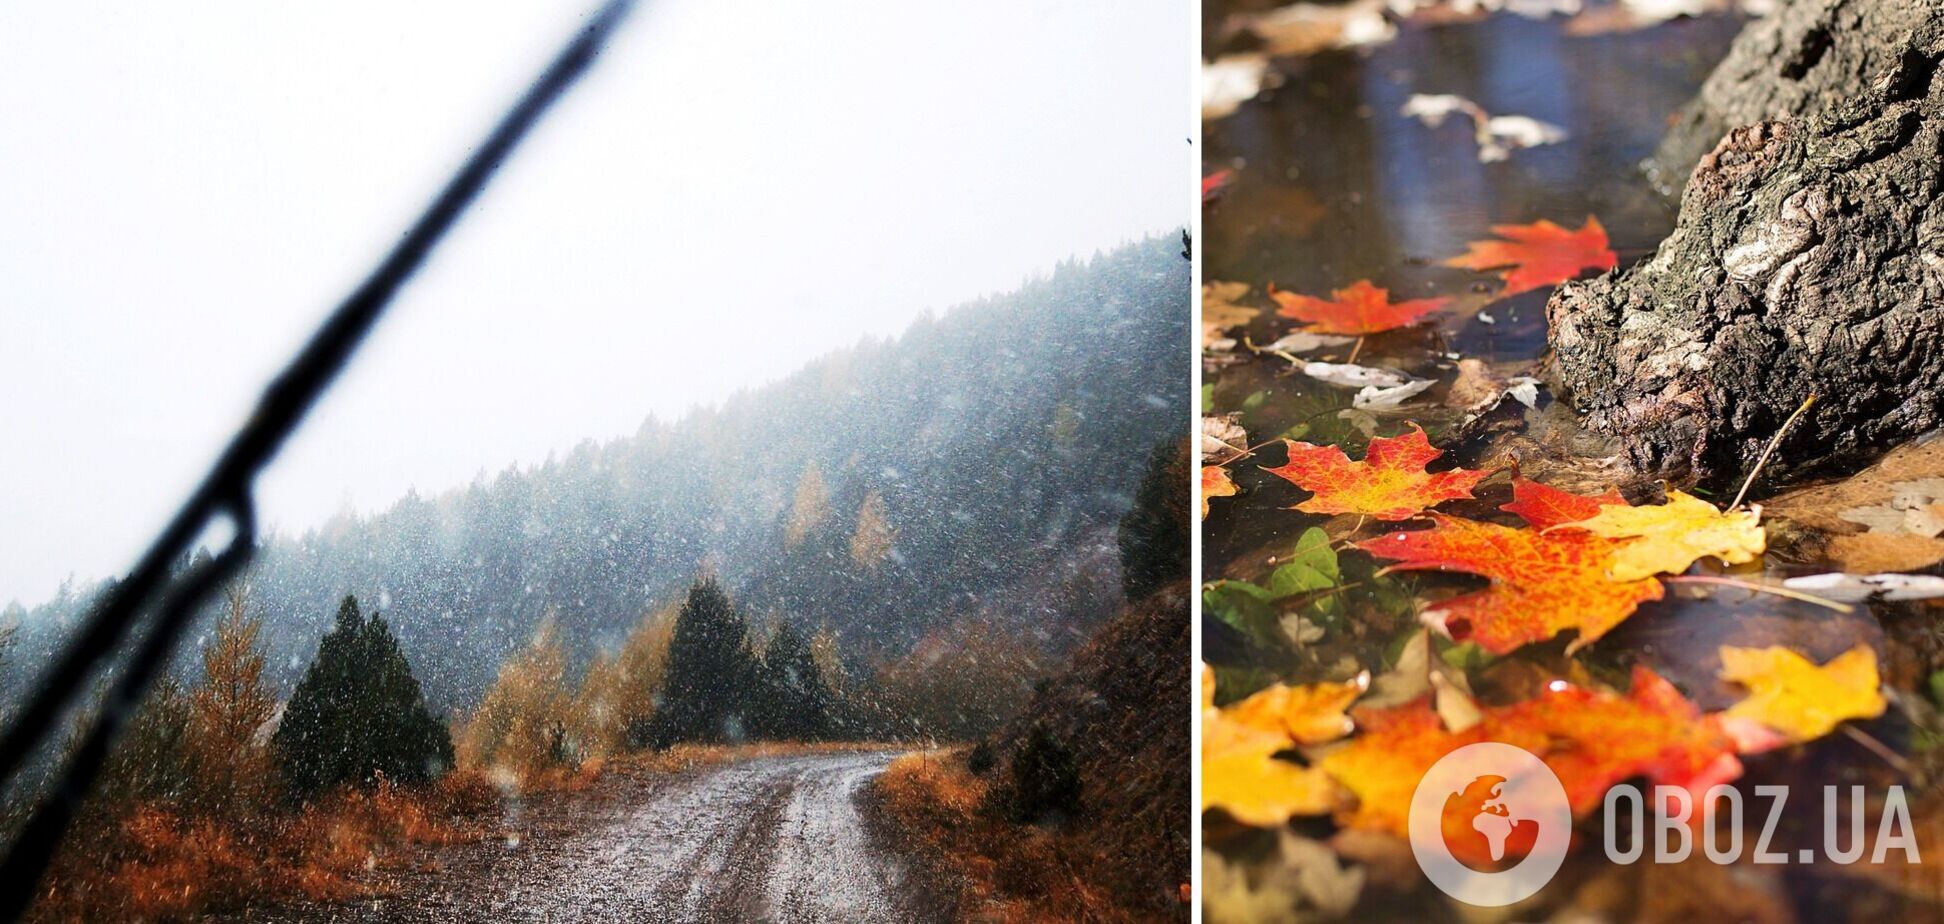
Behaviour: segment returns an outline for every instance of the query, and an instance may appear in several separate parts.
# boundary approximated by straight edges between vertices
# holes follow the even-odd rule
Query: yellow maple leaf
[[[1877,717],[1885,710],[1874,651],[1867,645],[1861,644],[1820,667],[1790,648],[1778,646],[1763,648],[1720,647],[1721,679],[1739,684],[1749,689],[1750,695],[1724,712],[1728,717],[1754,720],[1788,736],[1792,741],[1804,742],[1826,735],[1845,719]]]
[[[1344,737],[1353,726],[1344,709],[1368,688],[1368,673],[1346,682],[1296,686],[1277,684],[1226,708],[1214,707],[1214,673],[1204,664],[1201,673],[1202,739],[1202,809],[1221,808],[1239,822],[1258,827],[1280,826],[1293,816],[1330,814],[1346,807],[1348,795],[1327,773],[1275,756],[1299,743],[1315,743]]]
[[[1615,550],[1607,575],[1617,581],[1637,580],[1663,573],[1680,574],[1702,557],[1713,556],[1731,564],[1751,561],[1765,550],[1765,530],[1760,524],[1760,507],[1722,512],[1709,503],[1677,490],[1669,490],[1667,504],[1635,507],[1616,504],[1604,507],[1592,518],[1564,524],[1562,528],[1578,528],[1609,539],[1634,539]]]
[[[1349,681],[1291,686],[1277,683],[1223,709],[1222,714],[1228,719],[1260,730],[1283,735],[1293,744],[1318,744],[1344,737],[1355,727],[1346,711],[1347,707],[1369,688],[1370,674],[1366,671]]]
[[[1347,795],[1331,776],[1314,767],[1305,766],[1274,756],[1289,746],[1287,738],[1217,716],[1205,716],[1202,744],[1202,809],[1221,808],[1241,823],[1259,827],[1280,826],[1293,816],[1326,815],[1340,810],[1348,804]]]

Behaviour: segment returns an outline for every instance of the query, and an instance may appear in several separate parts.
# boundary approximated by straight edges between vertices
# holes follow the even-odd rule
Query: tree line
[[[264,617],[269,679],[286,696],[347,592],[383,611],[435,711],[474,710],[505,660],[526,645],[551,614],[571,673],[618,646],[645,613],[682,598],[696,574],[712,573],[756,626],[793,618],[799,631],[835,634],[851,672],[863,673],[967,619],[979,619],[1056,656],[1116,611],[1115,522],[1132,504],[1148,447],[1177,433],[1190,402],[1180,360],[1188,352],[1190,275],[1173,239],[1155,238],[1061,265],[1015,290],[925,316],[896,338],[873,340],[809,361],[801,371],[674,420],[647,419],[635,434],[573,446],[539,464],[481,471],[473,483],[437,493],[410,492],[384,510],[346,513],[313,529],[271,535],[260,549],[249,576]],[[0,625],[18,621],[23,661],[56,650],[97,589],[75,582],[49,601],[0,613]]]

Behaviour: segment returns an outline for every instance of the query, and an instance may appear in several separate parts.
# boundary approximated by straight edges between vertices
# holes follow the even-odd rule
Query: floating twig
[[[1778,586],[1712,575],[1679,575],[1662,578],[1669,583],[1696,584],[1713,584],[1734,587],[1756,593],[1766,593],[1820,606],[1845,614],[1853,612],[1854,608],[1850,605],[1814,595]]]

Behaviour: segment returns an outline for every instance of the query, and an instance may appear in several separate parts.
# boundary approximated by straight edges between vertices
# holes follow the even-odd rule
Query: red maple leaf
[[[1470,241],[1467,253],[1445,261],[1445,265],[1481,271],[1501,269],[1500,277],[1507,282],[1502,297],[1561,283],[1574,278],[1587,269],[1609,270],[1617,265],[1617,255],[1610,249],[1607,234],[1596,218],[1590,215],[1578,230],[1571,231],[1544,219],[1528,225],[1494,225],[1491,230],[1503,240]]]
[[[1541,758],[1560,780],[1575,815],[1583,816],[1598,806],[1611,786],[1633,777],[1686,789],[1695,796],[1694,806],[1710,786],[1738,778],[1742,772],[1735,739],[1720,719],[1703,713],[1668,682],[1645,667],[1636,667],[1629,692],[1622,694],[1555,681],[1533,699],[1504,706],[1485,706],[1477,723],[1459,732],[1446,729],[1427,699],[1383,709],[1359,709],[1352,713],[1360,732],[1345,745],[1323,755],[1315,765],[1357,795],[1357,805],[1338,814],[1340,825],[1405,835],[1413,792],[1426,772],[1439,758],[1466,744],[1489,740],[1518,746]],[[1457,838],[1448,842],[1455,848],[1473,842]],[[1466,856],[1469,861],[1487,860],[1487,856]]]
[[[1436,473],[1426,472],[1426,466],[1444,453],[1431,446],[1423,430],[1413,423],[1411,431],[1395,438],[1371,438],[1363,461],[1352,462],[1340,447],[1285,440],[1288,464],[1265,470],[1315,494],[1293,509],[1319,514],[1363,514],[1390,521],[1408,519],[1443,501],[1471,498],[1471,489],[1489,473],[1459,469]]]
[[[1471,640],[1493,654],[1503,654],[1574,628],[1580,633],[1568,652],[1593,642],[1631,615],[1641,603],[1664,596],[1659,580],[1612,581],[1606,574],[1616,542],[1576,530],[1554,531],[1522,529],[1434,514],[1432,529],[1394,533],[1357,543],[1357,547],[1373,555],[1398,561],[1396,569],[1458,571],[1486,577],[1493,583],[1487,589],[1442,601],[1423,612],[1423,619],[1458,641]]]
[[[1202,180],[1202,199],[1205,203],[1211,201],[1219,196],[1234,179],[1234,171],[1230,169],[1222,169],[1206,176]]]
[[[1597,515],[1602,506],[1627,503],[1618,492],[1610,489],[1607,493],[1597,496],[1578,495],[1520,477],[1513,480],[1513,501],[1503,505],[1500,509],[1518,515],[1535,529],[1546,530],[1552,527],[1585,520]]]
[[[1269,288],[1269,294],[1279,305],[1278,314],[1306,322],[1306,330],[1316,333],[1362,336],[1414,324],[1450,302],[1448,298],[1439,297],[1391,302],[1388,290],[1377,287],[1368,280],[1358,280],[1346,288],[1333,291],[1329,300]]]

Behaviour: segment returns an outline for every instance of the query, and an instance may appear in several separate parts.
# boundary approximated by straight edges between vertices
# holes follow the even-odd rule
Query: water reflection
[[[1208,366],[1214,412],[1241,412],[1251,445],[1281,436],[1340,444],[1357,458],[1370,431],[1397,433],[1406,417],[1422,422],[1443,446],[1458,438],[1461,413],[1440,405],[1457,355],[1513,367],[1535,364],[1545,349],[1545,289],[1494,302],[1490,277],[1438,265],[1499,225],[1550,219],[1573,227],[1592,214],[1604,223],[1623,266],[1643,258],[1672,227],[1676,205],[1657,194],[1640,167],[1742,25],[1734,16],[1679,20],[1638,31],[1576,36],[1554,21],[1499,15],[1475,23],[1403,26],[1394,40],[1372,48],[1280,60],[1283,84],[1205,127],[1204,171],[1235,169],[1233,185],[1205,210],[1206,278],[1250,283],[1249,304],[1266,307],[1265,284],[1319,296],[1367,277],[1399,299],[1448,294],[1458,302],[1429,325],[1368,337],[1361,360],[1442,382],[1407,414],[1350,413],[1350,392],[1316,383],[1280,360],[1247,353]],[[1529,677],[1589,676],[1624,687],[1629,666],[1642,663],[1665,675],[1706,709],[1720,709],[1742,694],[1716,678],[1718,646],[1788,646],[1822,662],[1861,642],[1883,652],[1886,683],[1909,690],[1944,638],[1908,609],[1879,604],[1847,615],[1732,590],[1671,587],[1667,599],[1649,604],[1597,645],[1568,660],[1563,639],[1532,646],[1472,674],[1480,700],[1515,699]],[[1881,919],[1934,910],[1830,865],[1758,873],[1643,866],[1623,873],[1580,858],[1563,874],[1572,890],[1596,878],[1622,875],[1633,917],[1738,915],[1762,920]],[[1343,663],[1380,667],[1394,657],[1411,616],[1368,586],[1344,592],[1326,634],[1292,653],[1265,652],[1229,626],[1204,622],[1204,655],[1229,678],[1276,677],[1304,683],[1335,676]],[[1258,581],[1304,530],[1327,521],[1287,509],[1308,495],[1258,470],[1283,460],[1274,448],[1230,467],[1241,492],[1204,523],[1204,576]],[[1744,785],[1784,783],[1819,795],[1823,783],[1885,785],[1903,779],[1924,743],[1894,710],[1815,744],[1748,758]],[[1400,112],[1415,94],[1456,94],[1495,115],[1521,115],[1562,127],[1568,136],[1558,143],[1512,151],[1504,162],[1481,162],[1470,120],[1454,114],[1435,128]],[[1445,908],[1435,897],[1373,886],[1357,906],[1360,917],[1439,915]],[[1571,412],[1543,400],[1537,412],[1515,414],[1517,427],[1579,439]],[[1785,850],[1818,845],[1817,802],[1809,797],[1776,836]],[[1479,586],[1469,579],[1429,573],[1399,578],[1403,591],[1433,598]],[[1509,491],[1499,478],[1470,501],[1440,508],[1455,515],[1494,520]],[[1209,842],[1230,859],[1267,853],[1260,832],[1212,830]],[[1267,311],[1235,335],[1261,345],[1289,331],[1293,324]],[[1737,570],[1746,578],[1774,577],[1804,566],[1772,556]],[[1471,467],[1481,460],[1454,446],[1453,458]]]

